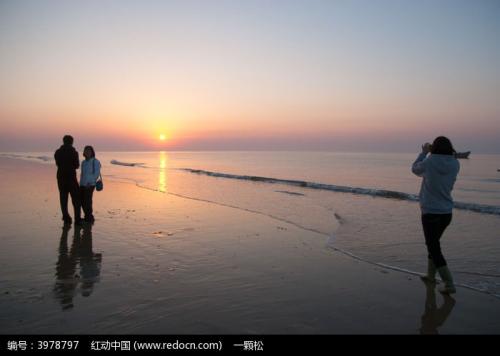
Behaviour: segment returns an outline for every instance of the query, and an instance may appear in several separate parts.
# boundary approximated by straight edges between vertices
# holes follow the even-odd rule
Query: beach
[[[104,177],[104,191],[94,193],[95,225],[64,228],[61,220],[54,165],[0,157],[2,173],[0,219],[1,257],[0,330],[2,334],[266,334],[403,334],[430,333],[455,334],[496,334],[500,332],[500,301],[498,297],[459,286],[457,294],[450,298],[425,285],[416,275],[364,261],[331,246],[331,240],[321,227],[315,230],[279,215],[263,213],[259,210],[211,202],[206,199],[188,197],[168,190],[141,189],[134,182]],[[327,225],[341,230],[342,219]],[[283,193],[283,200],[295,198]]]

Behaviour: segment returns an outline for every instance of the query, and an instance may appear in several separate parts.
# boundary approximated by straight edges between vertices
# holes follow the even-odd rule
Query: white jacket
[[[81,169],[80,186],[95,186],[97,180],[100,175],[101,164],[98,159],[93,158],[88,159],[90,160],[84,159],[81,164]]]
[[[452,213],[453,205],[453,200],[451,194],[453,187],[460,169],[460,164],[454,155],[432,154],[426,158],[426,153],[420,153],[412,167],[412,172],[418,176],[423,178],[419,198],[421,209],[424,214],[447,214]]]

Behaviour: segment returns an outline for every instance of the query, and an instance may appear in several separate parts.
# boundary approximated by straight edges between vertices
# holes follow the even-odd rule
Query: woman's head
[[[94,158],[95,156],[95,152],[92,146],[85,146],[83,154],[86,159]]]
[[[431,152],[432,154],[453,155],[456,153],[451,142],[448,138],[443,136],[440,136],[436,138],[432,144]]]

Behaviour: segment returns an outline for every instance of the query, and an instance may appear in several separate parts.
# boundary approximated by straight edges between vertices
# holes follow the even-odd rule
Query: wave
[[[128,184],[132,184],[141,189],[152,191],[174,196],[185,199],[193,200],[240,210],[260,215],[266,216],[274,220],[293,225],[297,228],[317,234],[327,238],[325,248],[345,255],[355,260],[382,268],[401,273],[417,276],[423,276],[425,273],[387,264],[366,259],[347,250],[339,247],[335,243],[335,237],[339,230],[329,233],[311,228],[295,222],[275,215],[252,209],[216,201],[195,197],[173,192],[171,191],[167,192],[151,187],[142,184],[137,180],[129,178],[118,178],[125,180]],[[486,289],[477,287],[462,283],[455,283],[455,285],[481,293],[490,295],[500,299],[500,295]],[[340,228],[348,223],[340,214],[334,213],[334,217],[338,221]],[[482,276],[497,277],[497,275],[469,272],[458,271],[455,273],[463,273],[476,274]]]
[[[290,195],[299,196],[305,196],[305,194],[296,192],[289,191],[283,190],[277,190],[274,192],[277,192]]]
[[[180,170],[186,171],[192,173],[221,178],[242,180],[272,184],[282,184],[304,188],[354,194],[359,195],[363,195],[416,202],[419,201],[418,195],[402,192],[380,189],[376,189],[357,187],[344,186],[297,180],[283,179],[268,177],[245,175],[240,175],[188,168],[180,168]],[[486,214],[500,215],[500,206],[487,205],[481,204],[461,202],[454,202],[455,209],[464,210]]]
[[[426,274],[401,267],[389,265],[384,263],[372,261],[357,255],[344,249],[340,248],[335,245],[335,236],[333,233],[329,238],[326,243],[326,248],[330,249],[337,252],[341,253],[353,259],[372,265],[382,268],[402,273],[420,277]],[[490,295],[500,299],[500,294],[492,292],[485,288],[480,288],[473,286],[469,284],[461,283],[455,283],[455,286],[461,287],[481,293]],[[480,273],[473,273],[458,271],[453,272],[456,273],[467,273],[481,276],[496,277],[499,275],[495,275]],[[438,281],[443,282],[441,278],[436,278]]]
[[[54,159],[48,156],[36,156],[30,155],[14,154],[2,153],[1,156],[10,158],[19,159],[25,159],[34,160],[32,159],[39,160],[45,162],[49,162],[53,160]]]
[[[122,177],[117,177],[113,175],[109,175],[113,180],[118,181],[124,181],[129,184],[132,184],[141,189],[160,193],[175,196],[180,198],[203,202],[217,205],[248,212],[269,217],[269,218],[289,224],[303,230],[319,234],[327,237],[330,236],[329,234],[319,230],[301,225],[291,220],[286,219],[270,214],[257,210],[255,210],[238,206],[201,198],[189,196],[183,194],[177,193],[170,191],[167,192],[163,190],[145,185],[135,179]],[[335,218],[340,219],[339,215],[335,213]],[[339,219],[339,224],[342,222]]]
[[[52,160],[52,158],[47,156],[28,156],[28,158],[41,160],[45,162],[48,162]]]
[[[500,178],[488,178],[484,179],[481,179],[480,181],[492,183],[500,183]]]
[[[125,166],[135,167],[137,166],[141,167],[145,164],[144,163],[128,162],[124,162],[118,161],[113,159],[113,160],[110,161],[111,164]]]

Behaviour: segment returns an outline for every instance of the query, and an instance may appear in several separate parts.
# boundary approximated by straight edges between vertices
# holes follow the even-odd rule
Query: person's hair
[[[72,145],[74,140],[73,141],[73,137],[70,135],[65,135],[63,138],[63,143],[67,145]]]
[[[92,146],[88,145],[86,146],[85,147],[83,152],[85,155],[85,152],[88,148],[91,152],[91,156],[90,158],[96,157],[95,156],[95,152]]]
[[[451,142],[448,138],[443,136],[440,136],[436,138],[432,144],[431,152],[432,154],[451,155],[455,155],[456,152]]]

